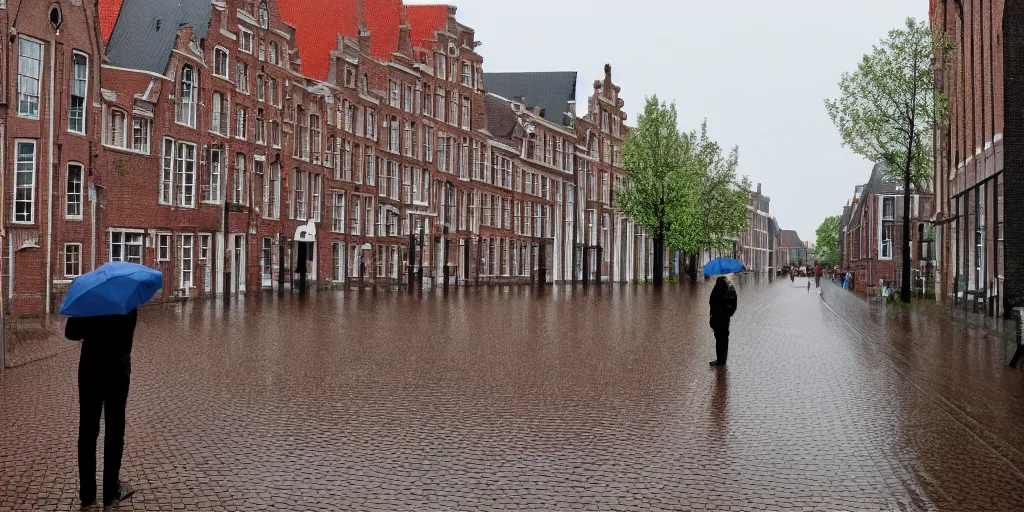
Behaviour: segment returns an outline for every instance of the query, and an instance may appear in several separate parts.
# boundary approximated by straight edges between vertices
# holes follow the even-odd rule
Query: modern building
[[[855,198],[844,212],[844,219],[849,219],[842,225],[843,269],[854,272],[855,290],[862,292],[868,292],[876,289],[884,283],[898,291],[902,274],[904,193],[902,184],[886,176],[884,164],[879,163],[874,166],[869,180],[865,185],[857,187]],[[930,221],[934,208],[934,197],[926,191],[912,191],[910,212],[911,234],[912,286],[920,292],[927,292],[928,284],[933,281],[934,267],[934,251],[930,240],[931,226]]]
[[[932,0],[930,14],[932,32],[954,44],[952,53],[935,55],[935,88],[949,98],[949,118],[934,129],[934,186],[937,199],[934,221],[937,226],[939,272],[936,278],[937,297],[942,302],[964,305],[969,303],[982,304],[989,315],[1008,315],[1024,295],[1024,209],[1015,206],[1024,195],[1024,177],[1017,171],[1024,163],[1024,3],[1001,0],[962,2],[955,0]]]
[[[778,237],[778,245],[776,249],[776,259],[780,268],[785,267],[801,267],[809,264],[807,246],[800,238],[797,232],[793,230],[780,230]]]

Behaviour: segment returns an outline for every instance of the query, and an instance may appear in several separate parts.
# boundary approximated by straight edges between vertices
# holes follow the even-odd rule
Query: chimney
[[[401,10],[401,14],[399,32],[398,46],[396,52],[412,60],[413,58],[413,48],[411,40],[411,28],[408,22],[406,12],[406,6],[402,3]]]

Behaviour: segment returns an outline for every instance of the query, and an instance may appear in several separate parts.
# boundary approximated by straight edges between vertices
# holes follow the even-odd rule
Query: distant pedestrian
[[[714,332],[716,343],[716,360],[710,362],[710,366],[722,366],[726,365],[728,350],[730,320],[737,308],[737,293],[731,282],[724,276],[719,276],[713,289],[709,300],[710,310],[710,326]]]
[[[820,265],[816,264],[814,268],[815,280],[815,287],[820,288],[821,277],[822,277],[824,272]]]
[[[80,419],[78,446],[78,459],[80,479],[80,497],[83,508],[93,505],[96,499],[96,448],[101,411],[105,419],[103,501],[105,507],[115,505],[133,494],[133,488],[119,480],[120,468],[124,445],[125,413],[130,381],[132,343],[137,320],[137,309],[133,309],[127,314],[68,318],[64,334],[70,340],[83,341],[78,374],[79,387]]]

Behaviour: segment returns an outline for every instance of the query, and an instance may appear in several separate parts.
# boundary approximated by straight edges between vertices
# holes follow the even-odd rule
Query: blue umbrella
[[[68,290],[58,314],[74,317],[88,317],[108,315],[125,314],[148,301],[162,288],[162,272],[137,264],[121,262],[109,262],[94,270],[75,279]]]
[[[704,265],[703,270],[704,274],[708,276],[713,276],[740,272],[744,269],[744,265],[740,261],[730,258],[717,258]]]

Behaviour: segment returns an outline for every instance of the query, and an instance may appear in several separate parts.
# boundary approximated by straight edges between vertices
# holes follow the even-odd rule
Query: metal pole
[[[414,284],[414,273],[416,258],[416,246],[415,235],[410,229],[409,242],[409,253],[407,273],[408,279],[408,290],[411,294],[413,290]]]
[[[449,286],[449,275],[450,271],[448,263],[448,257],[449,241],[447,236],[449,229],[446,223],[443,228],[443,240],[442,244],[443,256],[442,258],[443,268],[442,274],[443,278],[443,290],[447,293]]]

